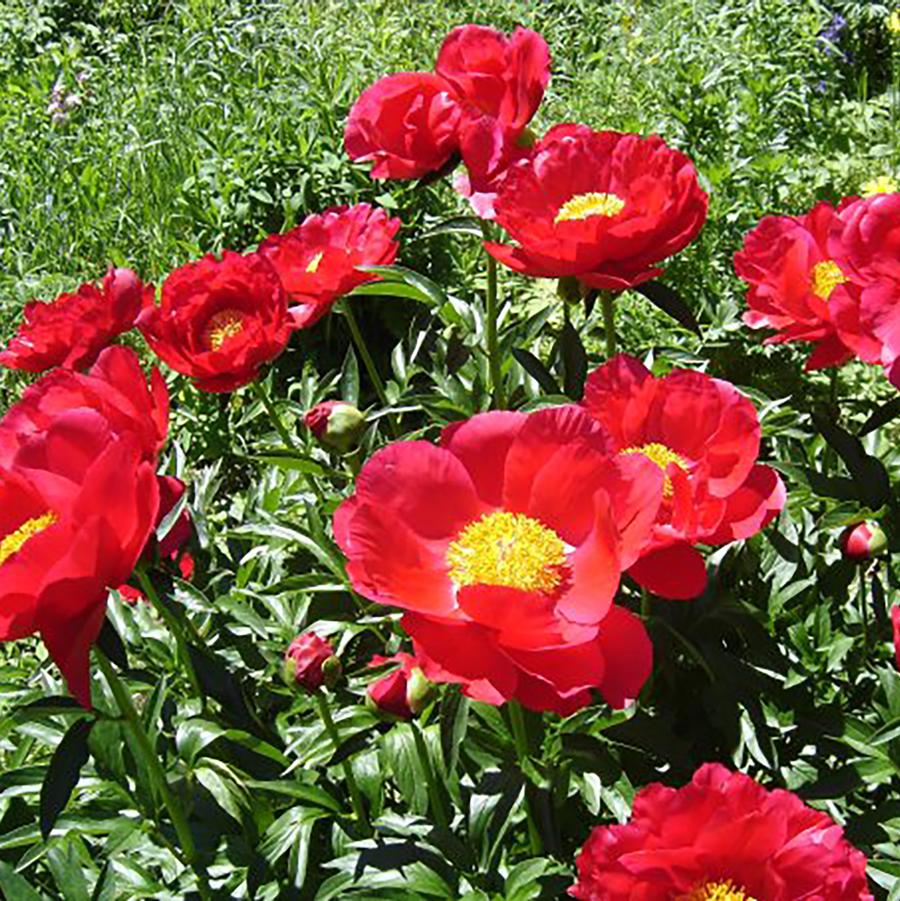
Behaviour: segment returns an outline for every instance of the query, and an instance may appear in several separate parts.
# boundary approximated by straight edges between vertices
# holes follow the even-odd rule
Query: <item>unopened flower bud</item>
[[[526,126],[522,131],[516,140],[516,144],[520,147],[525,148],[530,148],[538,141],[538,135],[532,129]]]
[[[352,450],[357,444],[366,426],[365,416],[352,404],[342,401],[324,401],[315,406],[304,415],[304,422],[322,444],[332,450],[342,453]]]
[[[370,708],[404,719],[411,719],[420,712],[432,698],[435,686],[427,679],[414,656],[400,652],[389,658],[374,656],[369,666],[380,666],[390,663],[399,663],[400,667],[372,683],[368,688],[366,702]]]
[[[284,677],[288,684],[297,685],[309,691],[313,691],[323,686],[333,688],[341,676],[342,669],[340,660],[335,654],[330,643],[313,632],[306,632],[296,637],[291,643],[285,655],[284,668]]]
[[[863,522],[844,530],[839,540],[841,551],[845,557],[855,562],[862,562],[884,554],[887,550],[887,539],[880,527],[873,523]]]
[[[564,302],[573,304],[580,303],[584,296],[581,284],[575,276],[563,276],[558,279],[557,286],[557,294]]]

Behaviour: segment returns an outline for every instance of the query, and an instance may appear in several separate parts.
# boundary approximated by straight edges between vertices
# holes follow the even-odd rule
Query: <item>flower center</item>
[[[866,182],[862,186],[861,193],[863,197],[870,197],[882,193],[892,193],[897,192],[900,188],[897,182],[893,177],[886,175],[881,175]]]
[[[742,889],[734,886],[731,880],[723,882],[707,882],[693,889],[690,893],[677,896],[675,901],[757,901]]]
[[[239,311],[232,309],[226,309],[218,312],[210,318],[204,331],[204,339],[210,350],[217,351],[229,340],[243,331],[243,316]]]
[[[823,260],[813,266],[810,279],[812,292],[822,300],[827,301],[835,287],[846,282],[847,279],[837,264],[832,260]]]
[[[589,192],[573,196],[561,206],[554,220],[554,224],[565,221],[582,220],[595,215],[610,217],[617,215],[625,207],[625,201],[616,195],[611,193]]]
[[[619,453],[626,454],[632,454],[637,453],[642,454],[658,466],[664,472],[663,494],[664,498],[670,498],[674,493],[673,483],[666,471],[670,464],[674,464],[684,471],[688,470],[688,464],[680,455],[662,443],[652,442],[644,445],[625,448]]]
[[[325,253],[319,252],[312,257],[306,267],[306,272],[312,274],[316,273],[317,270]]]
[[[526,591],[551,591],[559,585],[564,575],[562,569],[566,562],[565,545],[561,538],[551,529],[525,514],[496,511],[485,515],[465,527],[448,547],[446,557],[452,580],[460,587],[478,584],[510,587]]]
[[[25,544],[29,540],[58,521],[55,513],[49,511],[41,515],[28,519],[14,531],[6,535],[0,542],[0,565],[5,563],[7,559],[18,552]]]

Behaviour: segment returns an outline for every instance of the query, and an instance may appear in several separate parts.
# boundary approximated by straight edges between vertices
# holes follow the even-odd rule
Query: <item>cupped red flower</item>
[[[369,663],[369,667],[382,667],[393,663],[395,668],[369,685],[367,689],[367,699],[377,710],[402,719],[411,719],[426,705],[433,691],[433,687],[424,675],[423,664],[416,656],[403,652],[399,652],[389,657],[375,655]]]
[[[747,299],[749,310],[744,315],[744,322],[752,328],[769,328],[777,333],[766,342],[804,341],[813,343],[815,349],[806,364],[808,370],[844,364],[855,352],[843,343],[835,326],[830,307],[847,289],[843,287],[849,279],[830,255],[828,238],[839,217],[839,211],[824,201],[803,216],[767,216],[745,237],[743,249],[734,256],[735,272],[748,284]]]
[[[429,679],[462,683],[470,696],[496,704],[515,696],[529,707],[569,712],[587,703],[594,687],[618,705],[637,694],[650,669],[650,645],[641,624],[624,611],[611,609],[621,571],[634,563],[646,543],[662,497],[662,474],[652,462],[638,457],[610,457],[608,435],[583,411],[571,405],[528,414],[501,412],[483,414],[445,429],[439,448],[422,441],[400,441],[374,454],[361,471],[354,495],[335,512],[335,537],[348,559],[347,571],[356,591],[373,600],[409,611],[402,624],[413,637]],[[624,649],[612,639],[619,631],[631,639]]]
[[[339,658],[335,654],[331,643],[314,632],[309,631],[303,633],[292,640],[285,654],[285,675],[288,681],[308,691],[314,691],[325,685],[331,687],[340,674],[341,667]]]
[[[38,632],[66,679],[71,692],[85,707],[90,705],[88,651],[102,624],[108,590],[127,581],[154,528],[159,509],[159,484],[156,473],[156,451],[141,443],[159,424],[134,427],[112,399],[134,387],[134,399],[139,405],[139,386],[117,383],[104,393],[101,374],[141,372],[134,353],[124,348],[110,348],[101,355],[90,376],[56,371],[35,384],[0,423],[0,445],[8,456],[0,471],[0,640],[11,640]],[[71,407],[56,406],[64,396],[73,400]],[[152,396],[145,383],[140,388],[146,397]],[[134,368],[123,361],[133,357]],[[45,415],[47,424],[35,427]]]
[[[597,131],[565,124],[554,129],[533,148],[529,157],[511,166],[502,182],[494,206],[497,220],[513,239],[513,244],[486,243],[487,252],[515,271],[537,277],[577,276],[585,285],[619,292],[661,274],[659,263],[685,247],[696,237],[706,218],[708,197],[700,187],[693,164],[685,155],[668,147],[660,137]]]
[[[16,335],[0,354],[0,365],[33,373],[40,373],[57,366],[73,369],[86,368],[94,362],[101,350],[118,336],[132,328],[146,298],[152,299],[154,288],[144,285],[133,271],[123,268],[110,268],[100,287],[90,283],[82,284],[75,293],[62,293],[53,302],[31,301],[24,307],[23,320]]]
[[[162,376],[154,366],[147,383],[136,352],[127,347],[111,347],[102,351],[93,367],[85,374],[59,369],[47,374],[25,390],[22,397],[0,420],[0,467],[10,467],[19,449],[24,443],[45,432],[63,414],[76,409],[96,411],[116,434],[132,433],[136,438],[143,459],[154,462],[167,437],[169,408],[168,392]]]
[[[751,536],[768,524],[784,506],[785,488],[775,470],[757,463],[761,433],[754,404],[731,384],[694,371],[674,370],[663,378],[655,378],[636,358],[620,354],[590,374],[586,383],[583,406],[608,431],[615,452],[624,457],[640,456],[654,462],[665,476],[652,539],[628,574],[653,592],[669,598],[692,598],[702,592],[706,583],[705,564],[693,544],[723,544]]]
[[[335,207],[321,214],[310,215],[297,227],[284,234],[269,236],[259,247],[259,252],[271,262],[280,277],[292,306],[290,310],[296,327],[309,327],[329,312],[335,301],[360,285],[377,278],[374,274],[361,271],[360,266],[388,265],[394,262],[399,246],[395,236],[401,224],[399,219],[389,217],[385,211],[363,203],[350,207]]]
[[[280,355],[289,340],[292,326],[288,313],[287,296],[276,271],[269,261],[259,254],[240,255],[226,250],[220,260],[211,254],[171,272],[163,284],[161,305],[147,304],[138,320],[138,326],[154,352],[173,369],[193,378],[200,391],[228,392],[252,381],[258,376],[260,367]]]
[[[628,823],[595,827],[577,859],[578,880],[568,894],[584,901],[782,901],[873,901],[866,880],[866,857],[845,840],[842,829],[828,815],[806,806],[798,796],[786,790],[766,790],[751,778],[715,763],[700,767],[689,784],[676,790],[657,783],[642,789],[636,796]]]
[[[900,356],[900,193],[885,193],[848,201],[832,231],[829,241],[829,251],[848,278],[848,294],[836,308],[834,316],[841,339],[867,362],[879,362],[888,368],[892,383],[900,386],[900,368],[894,365]]]
[[[418,178],[441,169],[458,149],[457,129],[461,111],[451,86],[441,76],[425,72],[406,72],[391,75],[378,80],[362,93],[351,109],[345,131],[344,144],[350,159],[372,163],[371,176],[377,179],[386,178],[405,179]]]

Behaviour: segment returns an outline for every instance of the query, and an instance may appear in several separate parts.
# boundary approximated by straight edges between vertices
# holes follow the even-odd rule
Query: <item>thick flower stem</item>
[[[439,790],[427,746],[421,731],[413,720],[409,724],[412,731],[418,756],[424,772],[430,800],[431,811],[439,826],[445,829],[449,828],[449,818]]]
[[[343,312],[354,343],[362,359],[367,372],[380,402],[385,410],[391,406],[387,396],[385,386],[377,369],[349,302],[344,301],[341,308]],[[389,431],[392,437],[397,437],[395,425],[392,419],[389,415],[386,419]]]
[[[860,565],[859,570],[859,586],[858,595],[862,621],[863,630],[864,652],[867,658],[868,656],[870,647],[868,613],[867,591],[866,580],[866,568]]]
[[[127,726],[133,737],[140,757],[139,764],[147,773],[154,789],[165,806],[177,835],[182,859],[185,864],[193,869],[197,877],[201,896],[205,898],[212,897],[206,875],[196,860],[196,849],[186,815],[179,801],[169,787],[166,774],[162,767],[128,691],[117,675],[111,663],[102,651],[95,647],[95,653],[100,668]]]
[[[494,406],[497,410],[505,407],[505,395],[502,375],[498,334],[499,303],[498,298],[498,280],[497,261],[488,253],[487,258],[487,277],[485,319],[487,349]]]
[[[347,785],[355,816],[367,835],[372,835],[372,828],[367,815],[361,794],[355,779],[349,760],[345,759],[340,762]],[[340,738],[333,720],[331,716],[327,698],[321,690],[316,690],[314,694],[316,699],[321,720],[336,753],[340,746]]]
[[[607,290],[600,290],[599,296],[604,323],[606,351],[607,359],[611,359],[615,355],[616,351],[615,311],[614,308],[615,294]]]
[[[512,732],[518,760],[526,782],[524,799],[531,851],[536,856],[543,854],[543,845],[537,823],[528,798],[527,788],[528,778],[526,774],[528,755],[527,739],[524,720],[521,706],[515,701],[510,701],[507,705]]]
[[[161,617],[175,641],[178,655],[190,682],[194,693],[205,705],[205,694],[200,683],[191,658],[187,639],[181,623],[161,600],[149,575],[143,565],[140,565],[134,570],[144,594]]]

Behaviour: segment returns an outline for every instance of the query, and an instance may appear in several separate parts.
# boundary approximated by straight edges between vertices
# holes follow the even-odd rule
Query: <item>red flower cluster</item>
[[[473,195],[478,211],[489,215],[491,195],[509,164],[524,152],[525,130],[540,104],[550,76],[550,56],[545,40],[529,29],[517,28],[509,37],[489,27],[469,25],[454,28],[442,44],[434,72],[402,72],[380,79],[363,92],[351,109],[345,133],[345,148],[352,159],[372,163],[372,178],[417,178],[442,169],[459,153],[469,172],[463,188],[465,195]]]
[[[284,234],[270,236],[259,246],[259,253],[271,262],[282,281],[290,303],[295,304],[290,311],[296,327],[309,327],[329,312],[335,301],[360,285],[378,277],[357,268],[361,266],[389,265],[395,261],[398,247],[395,237],[401,223],[397,218],[389,218],[386,212],[366,204],[358,204],[352,207],[335,207],[322,214],[309,215],[299,226]]]
[[[118,336],[132,328],[146,297],[152,297],[153,287],[143,285],[130,269],[110,269],[99,288],[91,283],[82,284],[75,293],[63,293],[50,303],[35,301],[26,304],[18,333],[0,354],[0,365],[39,374],[56,366],[72,369],[85,369],[93,363],[102,349]]]
[[[30,387],[0,422],[0,639],[8,641],[38,632],[68,682],[70,690],[83,705],[90,706],[88,651],[102,624],[108,590],[127,581],[158,522],[160,490],[156,473],[157,455],[167,431],[168,397],[160,375],[154,371],[148,388],[135,353],[125,347],[105,349],[88,375],[57,369]]]
[[[806,806],[796,795],[784,790],[768,791],[746,775],[731,772],[719,764],[706,764],[697,771],[691,783],[677,790],[656,783],[643,789],[635,797],[631,819],[626,824],[596,827],[577,858],[578,880],[568,894],[585,901],[809,901],[872,901],[865,876],[866,858],[844,839],[841,827],[825,814]]]
[[[841,365],[854,356],[865,362],[884,365],[893,384],[900,387],[900,241],[900,193],[877,193],[862,198],[846,197],[836,209],[822,202],[806,215],[765,217],[746,237],[743,249],[734,257],[737,274],[749,284],[745,322],[753,328],[773,328],[777,333],[767,341],[776,342],[798,340],[812,342],[815,348],[806,365],[808,369]]]
[[[720,545],[751,536],[767,525],[782,509],[786,496],[783,483],[774,469],[757,463],[760,444],[760,428],[754,405],[730,384],[695,371],[675,370],[663,378],[655,378],[638,360],[622,353],[594,371],[587,379],[583,405],[608,433],[613,451],[621,455],[638,455],[652,461],[664,474],[663,495],[649,543],[628,574],[652,592],[671,599],[691,598],[703,592],[707,579],[703,559],[693,544]]]
[[[512,245],[486,243],[487,252],[514,270],[535,277],[575,276],[586,286],[620,292],[662,274],[657,263],[685,248],[698,234],[706,219],[708,198],[699,185],[693,164],[685,155],[668,147],[660,138],[610,132],[595,132],[582,126],[564,125],[553,128],[525,159],[511,166],[500,186],[495,204],[496,219],[516,242]]]
[[[496,704],[514,698],[533,709],[568,713],[588,703],[595,688],[617,707],[637,695],[651,668],[651,647],[641,621],[613,603],[621,572],[633,565],[649,537],[662,497],[663,473],[643,456],[612,456],[605,431],[578,407],[559,407],[528,414],[508,412],[485,413],[444,430],[439,448],[422,441],[398,442],[376,453],[361,470],[355,494],[335,512],[335,537],[348,559],[348,573],[355,589],[367,598],[404,609],[403,626],[412,637],[425,673],[432,681],[461,683],[470,697]]]

